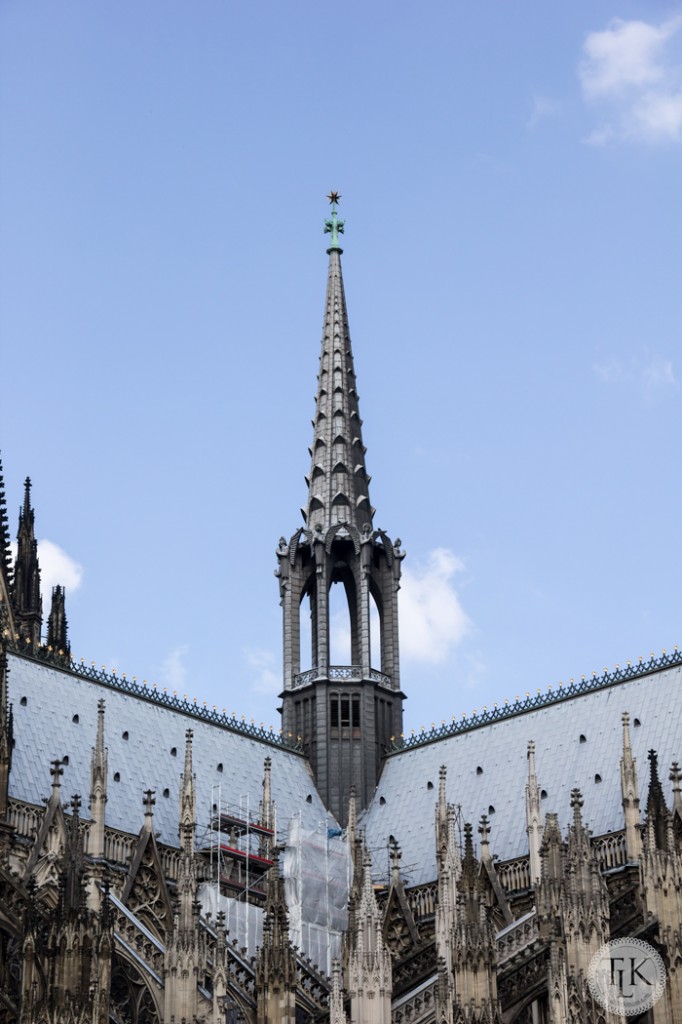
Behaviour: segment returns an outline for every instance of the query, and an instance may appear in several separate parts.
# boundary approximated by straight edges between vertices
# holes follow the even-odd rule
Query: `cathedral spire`
[[[366,807],[376,787],[383,753],[402,732],[402,693],[400,689],[398,638],[398,599],[403,551],[383,530],[374,530],[354,366],[340,258],[339,236],[345,228],[338,216],[339,193],[330,192],[331,212],[324,229],[330,236],[326,297],[315,412],[307,504],[303,510],[306,527],[297,531],[289,541],[282,537],[277,551],[279,583],[284,622],[284,655],[283,730],[286,737],[297,738],[308,752],[318,789],[327,808],[345,826],[351,786],[355,786],[359,811]],[[330,591],[338,585],[348,612],[349,655],[334,650],[330,611]],[[301,650],[301,617],[307,604],[310,611],[310,651]],[[372,644],[373,629],[379,642]]]
[[[31,504],[31,481],[28,476],[25,481],[24,500],[19,516],[19,524],[17,536],[17,554],[14,571],[13,596],[16,626],[22,640],[28,640],[33,648],[40,646],[42,623],[42,601],[40,589],[40,572],[38,558],[38,547],[35,535],[35,514]]]
[[[331,234],[323,332],[315,413],[311,473],[307,480],[309,492],[307,506],[303,513],[309,529],[320,530],[341,523],[354,525],[360,532],[371,525],[374,510],[370,505],[366,467],[357,389],[341,265],[341,249],[338,243],[338,234],[344,230],[344,222],[337,219],[338,194],[332,192],[331,218],[325,221],[325,231]]]

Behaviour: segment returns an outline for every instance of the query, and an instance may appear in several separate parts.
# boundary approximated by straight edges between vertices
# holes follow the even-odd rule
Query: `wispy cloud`
[[[247,648],[244,652],[245,661],[252,672],[251,688],[254,692],[271,695],[279,693],[282,688],[282,681],[281,674],[277,669],[276,659],[273,653],[267,649],[255,648]]]
[[[529,130],[533,130],[542,122],[557,115],[559,111],[559,104],[555,101],[545,96],[535,95],[532,99],[530,113],[526,125]]]
[[[454,581],[457,574],[463,570],[464,564],[450,551],[441,547],[431,552],[425,564],[404,567],[400,597],[400,642],[401,652],[404,657],[416,661],[439,663],[445,661],[471,628],[471,623],[461,604]]]
[[[619,140],[654,142],[682,140],[682,16],[677,16],[659,24],[636,20],[613,19],[604,30],[591,32],[585,40],[579,74],[584,97],[587,101],[603,110],[604,122],[586,138],[589,143],[600,145]]]
[[[183,661],[189,650],[188,644],[181,644],[174,648],[168,655],[161,665],[160,674],[161,680],[163,684],[170,688],[177,689],[181,689],[185,686],[187,674],[187,669]]]
[[[613,356],[593,365],[593,370],[606,385],[626,384],[636,385],[645,397],[651,399],[658,394],[679,386],[671,360],[654,354],[646,353],[641,356],[632,356],[626,359]]]

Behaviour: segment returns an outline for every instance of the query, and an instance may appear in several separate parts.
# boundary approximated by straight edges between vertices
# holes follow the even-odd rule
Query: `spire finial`
[[[24,495],[23,516],[28,517],[31,512],[31,479],[27,476],[24,483]]]
[[[342,252],[339,242],[338,234],[343,234],[345,222],[338,219],[337,207],[342,195],[337,191],[331,190],[327,198],[331,206],[330,217],[325,220],[324,232],[331,234],[331,240],[327,253],[334,251]]]
[[[155,790],[149,789],[143,793],[143,803],[145,810],[145,819],[151,830],[151,822],[153,815],[153,808],[155,804]]]

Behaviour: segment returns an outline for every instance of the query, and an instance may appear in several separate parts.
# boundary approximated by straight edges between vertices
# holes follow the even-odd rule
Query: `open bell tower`
[[[327,285],[310,470],[307,505],[302,511],[305,524],[288,540],[281,538],[277,552],[279,581],[284,623],[284,689],[281,695],[284,734],[299,738],[308,752],[319,793],[338,821],[345,825],[349,795],[353,786],[361,808],[368,804],[376,787],[384,748],[402,732],[402,693],[399,685],[398,598],[403,553],[384,531],[375,529],[370,498],[355,373],[342,275],[340,238],[345,226],[338,216],[339,193],[329,193],[331,207],[324,231],[330,235]],[[330,664],[330,591],[333,586],[342,587],[350,631],[350,664]],[[301,626],[303,616],[310,615],[310,651],[302,651]],[[378,652],[379,665],[372,665],[372,649]],[[372,628],[379,634],[372,645]]]

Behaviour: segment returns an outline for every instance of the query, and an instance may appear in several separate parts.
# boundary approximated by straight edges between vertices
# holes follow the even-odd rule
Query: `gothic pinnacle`
[[[338,221],[336,205],[341,197],[337,192],[330,192],[331,218],[325,221],[325,232],[330,233],[329,262],[321,354],[315,414],[311,472],[307,480],[309,490],[308,503],[304,513],[308,529],[325,530],[337,524],[345,523],[355,526],[361,534],[371,527],[374,510],[371,506],[368,492],[369,478],[365,466],[365,449],[362,439],[361,422],[340,257],[342,251],[338,243],[338,234],[343,232],[344,221]]]
[[[31,479],[27,476],[24,483],[24,501],[23,508],[20,512],[20,517],[27,518],[30,516],[32,511],[30,497],[31,499]]]

